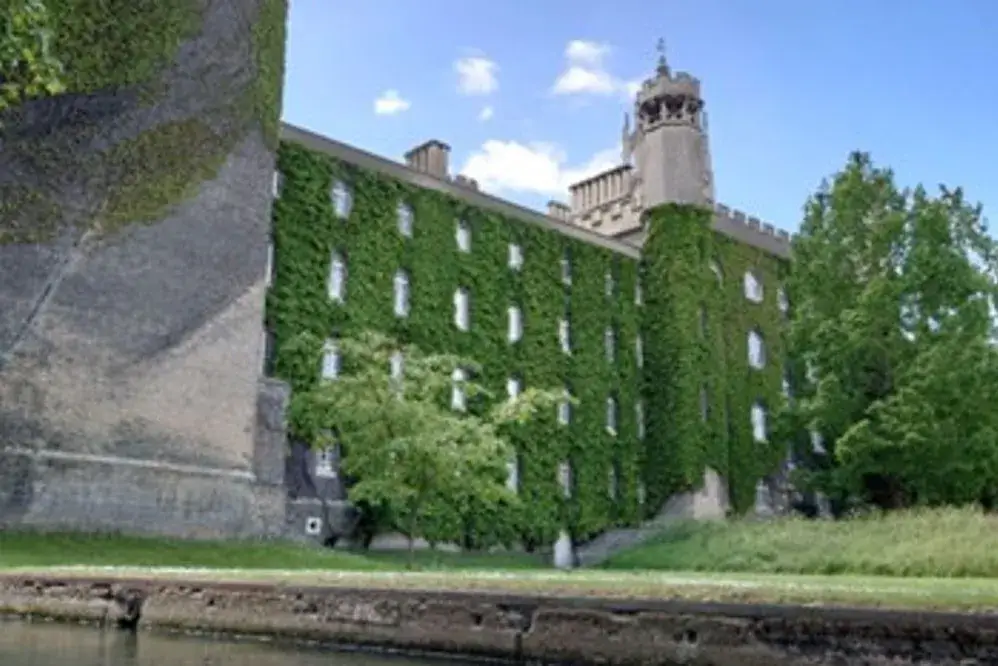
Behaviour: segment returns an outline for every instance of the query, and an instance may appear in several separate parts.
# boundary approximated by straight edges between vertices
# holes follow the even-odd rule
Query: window
[[[274,259],[275,252],[273,242],[271,241],[268,243],[265,282],[267,288],[271,287],[273,283],[274,273]]]
[[[345,295],[347,275],[347,269],[345,260],[339,253],[334,252],[331,258],[327,289],[329,298],[335,302],[342,303],[345,301]]]
[[[466,380],[466,372],[461,368],[456,368],[452,374],[452,385],[451,408],[457,411],[464,411],[466,408],[466,402],[464,388],[463,384]]]
[[[458,250],[466,253],[471,251],[471,229],[469,224],[462,220],[457,222],[456,229],[456,241]]]
[[[712,273],[713,273],[718,284],[722,283],[723,279],[723,274],[720,265],[717,261],[710,261],[709,267]]]
[[[784,374],[782,378],[781,386],[783,395],[788,401],[793,398],[792,391],[792,386],[788,375]]]
[[[559,323],[559,341],[562,351],[567,354],[571,354],[571,348],[570,325],[568,318],[562,318]]]
[[[609,298],[613,297],[615,290],[615,284],[614,277],[612,271],[607,271],[604,280],[605,286],[604,288],[606,297]]]
[[[787,315],[789,310],[789,300],[785,288],[781,287],[777,289],[777,301],[778,307],[782,314]]]
[[[460,288],[454,293],[454,318],[456,327],[460,330],[465,331],[469,330],[470,325],[469,308],[469,296],[467,290]]]
[[[813,452],[820,455],[825,455],[827,451],[824,445],[824,439],[821,433],[812,429],[810,432],[810,436]]]
[[[281,197],[281,192],[283,188],[283,175],[279,170],[275,170],[273,174],[272,183],[272,195],[275,199]]]
[[[638,503],[643,506],[646,502],[646,487],[643,482],[639,481],[637,485],[637,490],[636,494]]]
[[[806,360],[806,376],[809,383],[814,384],[818,383],[818,373],[816,365],[810,360]]]
[[[643,367],[643,340],[640,334],[635,338],[635,351],[636,363],[639,368]]]
[[[707,422],[709,418],[709,395],[707,385],[701,385],[699,394],[701,417],[703,422]]]
[[[744,292],[745,298],[754,303],[761,303],[763,300],[763,288],[761,283],[752,271],[747,271],[744,276]]]
[[[635,405],[635,415],[638,439],[644,439],[645,435],[645,425],[644,404],[640,399]]]
[[[515,243],[510,243],[508,254],[509,254],[508,261],[509,268],[513,270],[519,270],[523,264],[523,254],[521,246]]]
[[[699,330],[702,337],[707,337],[707,311],[705,307],[701,305],[699,309]]]
[[[634,299],[636,305],[643,305],[643,293],[642,284],[640,276],[637,276],[635,283],[635,290]]]
[[[390,358],[389,363],[390,378],[394,381],[401,381],[404,374],[404,357],[401,351],[395,351]]]
[[[512,400],[517,398],[519,396],[521,389],[521,385],[519,379],[514,377],[512,377],[507,380],[506,389],[508,398]]]
[[[618,477],[616,465],[611,465],[608,471],[608,495],[612,501],[618,499]]]
[[[393,281],[394,296],[393,301],[393,307],[395,316],[401,318],[407,317],[409,313],[409,279],[407,273],[402,270],[398,270],[395,275]]]
[[[315,478],[337,478],[336,463],[337,456],[335,448],[324,448],[316,451],[315,456]]]
[[[346,219],[350,214],[352,207],[352,194],[346,184],[341,181],[336,181],[333,186],[331,192],[331,197],[335,215],[342,219]]]
[[[519,473],[518,457],[514,454],[513,458],[507,462],[507,488],[512,492],[517,492],[519,488]]]
[[[756,403],[751,408],[750,418],[752,427],[753,439],[757,442],[766,442],[768,438],[767,425],[767,415],[764,406],[760,403]]]
[[[564,396],[558,405],[558,422],[562,425],[569,425],[571,418],[571,410],[570,393],[567,387],[564,392]]]
[[[413,231],[413,211],[411,207],[404,202],[399,202],[397,209],[397,222],[399,234],[404,237],[411,238]]]
[[[341,360],[339,347],[335,340],[327,340],[324,346],[323,350],[321,374],[322,379],[332,380],[337,378],[340,374]]]
[[[605,354],[608,362],[613,363],[616,357],[616,335],[613,327],[606,327],[604,334]]]
[[[520,308],[511,305],[508,309],[508,340],[512,343],[518,342],[522,338],[523,330],[522,314]]]
[[[762,369],[765,365],[766,361],[764,343],[761,335],[757,330],[753,330],[748,333],[748,361],[750,366],[755,369]]]
[[[606,430],[612,435],[617,435],[617,403],[614,397],[611,396],[606,399]]]
[[[563,496],[567,499],[572,497],[572,471],[570,463],[566,461],[559,463],[558,474],[559,485],[562,486]]]
[[[570,253],[566,250],[561,261],[562,282],[566,285],[571,285],[572,281],[572,270]]]

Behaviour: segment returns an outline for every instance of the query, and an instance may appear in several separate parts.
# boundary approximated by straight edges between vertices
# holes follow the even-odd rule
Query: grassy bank
[[[83,566],[180,567],[219,569],[265,569],[355,571],[396,571],[407,567],[407,552],[358,553],[281,543],[227,541],[223,542],[188,541],[112,535],[48,534],[0,532],[0,569],[65,566],[70,565]],[[416,553],[414,563],[416,570],[519,570],[544,566],[547,562],[535,556],[515,553],[468,554],[433,551]]]
[[[968,508],[896,513],[884,516],[873,515],[841,521],[812,521],[796,519],[769,522],[737,521],[724,524],[701,523],[678,525],[649,543],[611,558],[603,567],[608,569],[704,572],[740,572],[781,574],[839,575],[843,574],[906,577],[967,577],[998,578],[998,517]]]

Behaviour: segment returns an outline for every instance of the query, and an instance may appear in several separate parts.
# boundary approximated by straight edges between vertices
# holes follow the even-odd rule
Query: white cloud
[[[454,70],[458,76],[458,91],[465,95],[487,95],[492,93],[499,87],[496,75],[498,68],[496,63],[484,57],[475,56],[458,59],[454,64]]]
[[[483,122],[491,119],[494,115],[494,110],[492,106],[484,106],[479,113],[478,119]]]
[[[558,76],[550,92],[556,95],[576,95],[587,94],[600,95],[621,94],[632,100],[641,82],[620,80],[609,72],[604,61],[612,50],[607,44],[584,40],[572,40],[567,44],[564,55],[566,61],[565,70]]]
[[[556,145],[548,143],[536,143],[527,145],[514,141],[493,140],[485,141],[482,147],[468,158],[461,169],[461,173],[478,181],[480,187],[484,190],[495,194],[508,193],[530,193],[547,195],[564,199],[567,195],[569,186],[596,174],[614,167],[619,163],[619,151],[610,149],[598,152],[582,164],[568,166],[566,156]]]
[[[378,115],[394,115],[408,110],[411,106],[411,102],[402,98],[397,90],[391,89],[386,91],[374,101],[374,112]]]

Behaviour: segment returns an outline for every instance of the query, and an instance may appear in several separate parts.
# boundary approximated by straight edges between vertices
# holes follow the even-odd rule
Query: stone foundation
[[[267,635],[350,645],[528,661],[615,664],[693,664],[717,666],[770,666],[814,664],[983,664],[998,662],[998,616],[691,603],[658,601],[626,602],[613,600],[408,591],[307,588],[243,583],[213,584],[160,580],[91,580],[0,576],[0,614],[44,617],[114,626]]]

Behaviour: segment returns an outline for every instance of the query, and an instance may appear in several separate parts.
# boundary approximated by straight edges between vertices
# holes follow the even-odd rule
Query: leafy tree
[[[941,188],[937,197],[930,196],[925,189],[899,190],[890,170],[875,167],[867,154],[855,153],[841,172],[808,200],[800,234],[794,244],[794,269],[788,285],[792,306],[789,343],[797,363],[795,397],[782,416],[782,433],[808,431],[819,433],[828,455],[813,453],[811,437],[800,437],[796,443],[810,463],[805,482],[841,501],[850,496],[885,508],[994,500],[988,490],[998,488],[998,372],[992,315],[996,297],[996,247],[977,206],[967,204],[960,189]]]
[[[52,47],[53,38],[49,13],[42,0],[0,0],[0,83],[0,112],[28,99],[61,93],[64,89],[61,79],[63,71],[61,64],[55,56]]]
[[[289,412],[296,433],[316,447],[343,446],[343,470],[355,480],[348,492],[352,503],[378,508],[392,527],[409,536],[411,551],[415,539],[422,536],[432,542],[458,538],[471,517],[468,512],[505,507],[515,511],[517,496],[506,487],[507,465],[514,453],[504,434],[530,421],[542,409],[553,408],[561,393],[529,388],[514,400],[497,401],[473,379],[479,368],[472,362],[455,356],[425,354],[412,346],[400,347],[393,339],[371,332],[337,343],[343,366],[337,379],[320,381],[312,388],[294,393]],[[467,410],[449,409],[455,370],[464,369],[466,380],[458,382],[465,396]],[[323,343],[308,336],[302,336],[288,343],[308,349],[313,353],[292,352],[300,358],[309,358],[318,372],[316,353]],[[401,378],[391,378],[389,370],[393,356],[400,351],[404,362]]]

